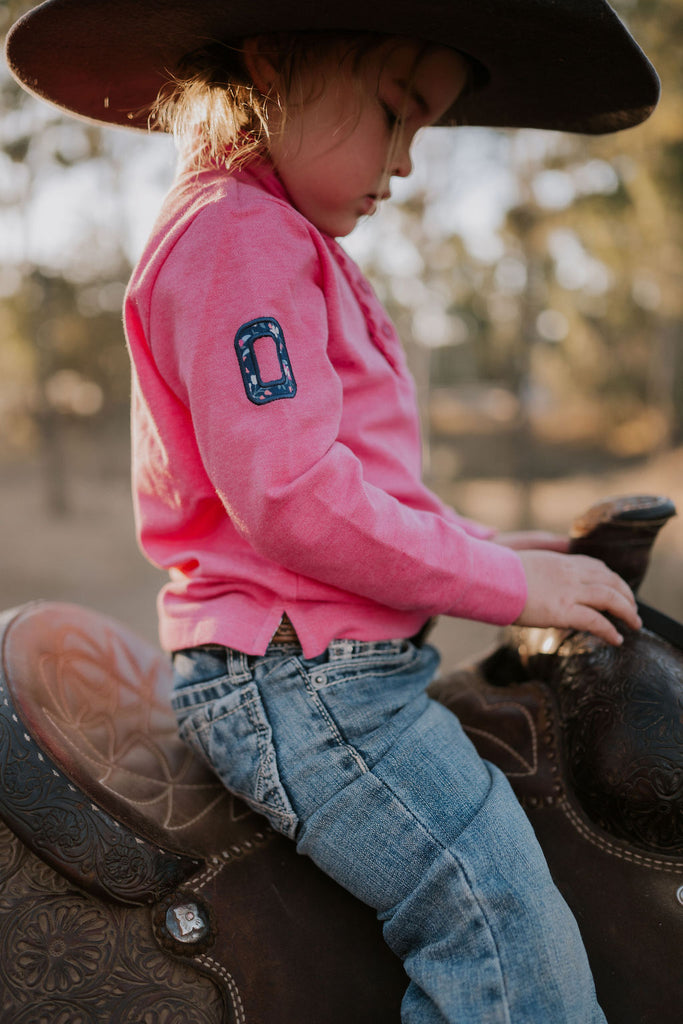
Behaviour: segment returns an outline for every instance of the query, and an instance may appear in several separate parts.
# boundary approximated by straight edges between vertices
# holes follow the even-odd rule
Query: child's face
[[[414,40],[390,40],[366,57],[359,74],[354,76],[347,60],[340,65],[338,54],[323,59],[303,77],[303,95],[315,97],[301,104],[289,102],[284,123],[276,118],[270,145],[271,158],[295,206],[320,230],[338,238],[351,232],[360,217],[373,213],[380,201],[389,197],[391,175],[407,176],[411,170],[410,147],[418,130],[437,121],[457,98],[466,81],[466,62],[455,51],[442,47],[432,48],[415,62],[422,45]]]

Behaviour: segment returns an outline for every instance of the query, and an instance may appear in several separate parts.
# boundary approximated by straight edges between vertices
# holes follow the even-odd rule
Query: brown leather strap
[[[287,614],[285,612],[275,633],[272,638],[271,643],[278,644],[294,644],[301,646],[297,633]]]
[[[638,610],[644,626],[652,632],[657,634],[663,639],[683,651],[683,624],[642,602],[638,600]]]

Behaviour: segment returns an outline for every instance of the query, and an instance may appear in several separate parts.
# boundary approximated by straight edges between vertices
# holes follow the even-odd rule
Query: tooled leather
[[[565,730],[558,694],[549,681],[557,667],[552,658],[530,658],[524,666],[516,650],[501,648],[478,666],[451,675],[432,687],[432,693],[456,713],[480,753],[504,769],[537,834],[555,881],[578,920],[595,979],[598,999],[610,1024],[678,1024],[683,997],[683,973],[680,969],[680,951],[683,946],[683,857],[668,851],[647,850],[591,820],[575,792],[571,760],[581,751],[579,743],[565,744]],[[583,695],[591,683],[582,677],[580,660],[575,661],[566,681]],[[602,700],[610,689],[608,677],[598,686]],[[661,724],[659,716],[647,713],[648,724]],[[617,688],[614,698],[631,696]],[[676,793],[676,777],[667,792]],[[538,637],[537,651],[543,647],[543,637]],[[572,696],[572,710],[581,702]],[[573,725],[580,731],[580,713]],[[528,771],[518,771],[521,764],[530,766]],[[664,733],[673,726],[668,720]]]
[[[0,684],[0,814],[16,833],[33,851],[84,888],[101,897],[110,897],[133,904],[153,901],[175,887],[200,866],[198,861],[158,847],[144,839],[86,799],[36,743],[15,712],[5,685]]]
[[[571,788],[588,816],[601,828],[643,850],[661,854],[683,855],[683,656],[669,644],[646,631],[626,633],[622,648],[613,648],[580,634],[567,640],[560,649],[548,680],[557,700]]]
[[[513,679],[506,685],[492,685],[485,677],[486,662],[441,678],[430,687],[430,693],[454,712],[482,756],[494,763],[506,773],[518,798],[530,816],[538,808],[558,806],[572,828],[582,839],[617,858],[651,869],[669,871],[676,875],[683,874],[683,859],[667,850],[643,850],[619,833],[596,825],[582,805],[573,784],[575,750],[565,745],[565,728],[557,697],[546,680]],[[670,791],[677,792],[677,775]],[[506,662],[506,673],[511,669]]]
[[[166,1022],[181,1021],[185,1024],[228,1024],[232,1019],[219,986],[195,966],[169,955],[155,943],[148,909],[101,901],[86,895],[27,849],[11,831],[0,823],[0,1024],[140,1024],[144,1021]]]
[[[221,802],[214,800],[219,785],[197,761],[190,770],[174,773],[167,767],[174,764],[175,723],[171,737],[156,702],[164,704],[170,682],[165,660],[156,668],[156,655],[117,624],[73,606],[36,604],[4,617],[3,672],[14,680],[16,694],[22,694],[22,716],[36,751],[42,751],[48,783],[52,784],[47,758],[69,767],[66,783],[80,799],[96,796],[92,812],[136,824],[137,840],[152,836],[175,840],[175,849],[187,847],[203,854],[204,865],[163,901],[195,893],[212,909],[217,925],[208,947],[193,956],[193,950],[180,951],[158,934],[153,955],[146,947],[140,953],[139,978],[128,979],[126,965],[114,964],[120,988],[111,988],[107,971],[115,962],[109,959],[100,972],[100,1002],[92,1002],[96,986],[81,993],[77,985],[63,1000],[68,1008],[63,1023],[49,998],[36,989],[36,1022],[45,1005],[45,1023],[72,1024],[105,1020],[130,1024],[146,1019],[156,999],[165,1016],[149,1019],[183,1020],[184,1024],[294,1024],[294,1020],[324,1019],[326,1024],[346,1024],[350,1018],[388,1024],[397,1019],[405,983],[400,963],[385,945],[374,913],[336,886],[309,861],[299,856],[293,844],[269,831],[262,820],[220,790]],[[36,850],[50,876],[44,887],[45,912],[23,892],[14,907],[29,923],[40,913],[44,936],[56,935],[59,948],[61,915],[67,914],[75,933],[82,921],[87,931],[92,914],[115,945],[128,941],[122,932],[139,918],[126,917],[121,904],[112,904],[82,890],[68,911],[55,907],[55,917],[45,916],[51,907],[53,884],[58,892],[74,881],[82,886],[78,856],[48,863],[45,849]],[[179,995],[166,991],[166,956],[211,979],[220,994],[222,1010],[215,1010],[216,994],[205,997],[199,988],[192,1006],[186,1009]],[[69,829],[53,838],[57,847],[75,843],[74,852],[88,851],[89,837]],[[39,959],[43,933],[20,935],[27,957]],[[119,835],[110,843],[106,834],[95,837],[105,858],[118,857]],[[182,798],[198,779],[199,808],[176,799],[178,786]],[[18,1002],[8,1002],[1,1024],[19,1019]],[[147,734],[141,757],[135,733],[150,724],[152,744]],[[6,933],[8,963],[17,955],[13,932]],[[11,885],[0,864],[0,900],[3,884]],[[0,834],[0,858],[7,847],[5,834]],[[35,844],[35,835],[28,830],[24,838]],[[145,913],[157,914],[160,902]],[[124,988],[130,987],[130,1001],[126,1002]],[[138,693],[135,680],[144,680]]]
[[[146,838],[165,847],[203,856],[254,841],[264,834],[260,819],[229,793],[179,740],[169,701],[172,672],[165,656],[110,619],[74,606],[44,602],[22,608],[5,626],[2,656],[3,673],[22,718],[36,742],[94,802]]]

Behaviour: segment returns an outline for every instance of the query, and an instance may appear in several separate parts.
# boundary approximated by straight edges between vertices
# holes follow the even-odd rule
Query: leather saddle
[[[167,658],[112,619],[72,605],[38,601],[0,616],[0,924],[0,1024],[164,1024],[177,1019],[187,1024],[397,1024],[405,982],[401,965],[385,947],[374,913],[339,888],[224,788],[178,739],[169,701],[171,677]],[[585,636],[546,630],[510,630],[499,647],[475,666],[459,670],[434,685],[433,694],[456,712],[481,753],[505,770],[541,841],[557,883],[578,918],[609,1024],[673,1024],[680,1019],[683,991],[683,655],[675,643],[646,628],[616,651]],[[656,499],[629,499],[592,512],[576,529],[575,546],[605,556],[636,586],[642,576],[652,540],[674,508]]]
[[[70,604],[36,602],[5,614],[0,620],[0,815],[6,824],[0,835],[0,1017],[1,1024],[160,1024],[182,1020],[184,1024],[288,1024],[292,1022],[397,1022],[404,983],[401,964],[386,947],[373,912],[346,894],[221,785],[178,739],[169,700],[172,679],[168,659],[117,622]]]

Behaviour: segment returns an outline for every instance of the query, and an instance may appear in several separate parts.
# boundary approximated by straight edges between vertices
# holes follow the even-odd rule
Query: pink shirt
[[[421,450],[414,387],[397,334],[367,281],[336,241],[322,234],[292,207],[277,176],[260,165],[228,175],[221,169],[182,173],[170,193],[129,287],[124,317],[133,364],[133,479],[139,541],[148,558],[171,574],[159,600],[161,643],[172,650],[214,641],[253,654],[263,654],[285,611],[295,626],[307,658],[320,654],[334,637],[374,640],[412,636],[431,615],[442,613],[504,625],[515,620],[526,603],[526,583],[517,554],[487,540],[492,531],[458,516],[421,483]]]

